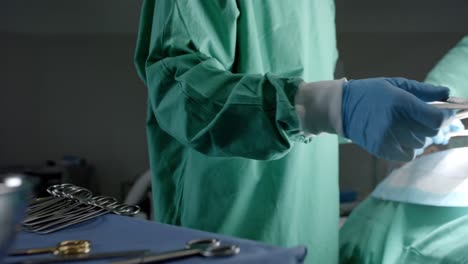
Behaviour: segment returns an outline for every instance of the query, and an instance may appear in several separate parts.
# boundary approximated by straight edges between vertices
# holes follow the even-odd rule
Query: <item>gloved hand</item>
[[[371,78],[373,79],[352,80],[344,84],[342,98],[342,112],[343,132],[345,136],[371,153],[379,157],[392,160],[407,161],[412,160],[415,156],[415,150],[424,147],[426,137],[433,137],[437,135],[440,129],[447,120],[453,116],[453,111],[446,109],[438,109],[425,103],[432,101],[442,101],[448,99],[449,89],[444,87],[427,84],[401,78]]]
[[[429,146],[434,144],[441,145],[447,145],[450,139],[450,134],[456,132],[463,131],[465,128],[463,124],[460,119],[453,119],[449,124],[444,126],[441,128],[436,136],[431,138],[427,137],[424,144],[423,148],[417,149],[415,152],[416,156],[418,156],[424,153],[425,149]]]

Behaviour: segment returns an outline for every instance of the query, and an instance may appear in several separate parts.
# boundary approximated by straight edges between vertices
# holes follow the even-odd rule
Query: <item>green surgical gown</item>
[[[398,202],[386,201],[375,198],[369,197],[354,210],[340,232],[340,263],[347,264],[462,264],[468,263],[468,239],[468,207],[442,207],[421,205]]]
[[[307,263],[337,263],[338,256],[338,140],[336,135],[321,135],[308,140],[301,136],[294,106],[294,96],[300,80],[315,81],[332,79],[337,56],[334,17],[334,2],[330,0],[296,0],[290,1],[268,0],[257,1],[247,0],[147,0],[143,2],[136,54],[136,64],[138,72],[148,89],[147,131],[153,187],[155,216],[158,221],[245,238],[258,240],[281,246],[305,245],[308,249]]]

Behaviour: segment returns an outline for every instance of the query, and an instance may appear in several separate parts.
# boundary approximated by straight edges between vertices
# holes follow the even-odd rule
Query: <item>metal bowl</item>
[[[20,228],[20,224],[23,218],[29,201],[30,195],[31,187],[25,178],[19,175],[8,175],[4,176],[0,176],[0,262],[1,264],[14,240],[15,235]]]

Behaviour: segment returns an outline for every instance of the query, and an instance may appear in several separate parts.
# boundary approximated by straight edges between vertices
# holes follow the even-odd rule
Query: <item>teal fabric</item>
[[[442,207],[419,205],[381,200],[369,197],[354,210],[340,231],[340,263],[352,263],[367,264],[376,263],[385,264],[408,263],[435,263],[440,264],[451,263],[458,264],[467,263],[468,253],[466,249],[468,242],[465,238],[468,234],[468,207]]]
[[[468,36],[465,36],[460,42],[443,57],[427,76],[426,82],[437,85],[442,85],[451,88],[451,96],[468,98]]]
[[[144,0],[135,60],[139,75],[148,87],[148,108],[147,129],[156,219],[161,222],[262,241],[281,246],[306,245],[309,250],[308,263],[337,263],[338,256],[338,140],[336,135],[323,135],[315,137],[307,145],[303,141],[294,107],[294,96],[300,80],[315,81],[332,79],[337,57],[334,16],[334,2],[330,0],[257,1],[227,0],[212,1],[198,0]]]

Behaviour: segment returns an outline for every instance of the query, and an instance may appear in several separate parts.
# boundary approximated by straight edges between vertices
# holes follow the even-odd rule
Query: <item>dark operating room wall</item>
[[[48,159],[59,159],[66,154],[76,155],[86,158],[96,169],[91,183],[101,194],[122,196],[121,183],[132,180],[148,168],[145,126],[146,104],[146,89],[137,76],[133,63],[133,56],[141,1],[115,0],[16,0],[0,2],[0,167],[21,164],[36,164]]]
[[[59,159],[65,154],[77,155],[85,158],[95,166],[96,170],[91,186],[99,186],[102,194],[120,196],[120,182],[134,178],[148,168],[145,137],[146,89],[137,76],[132,62],[135,39],[134,34],[64,35],[33,35],[13,33],[1,33],[0,38],[0,57],[2,61],[0,68],[0,107],[0,167],[23,164],[32,165],[48,159]]]

